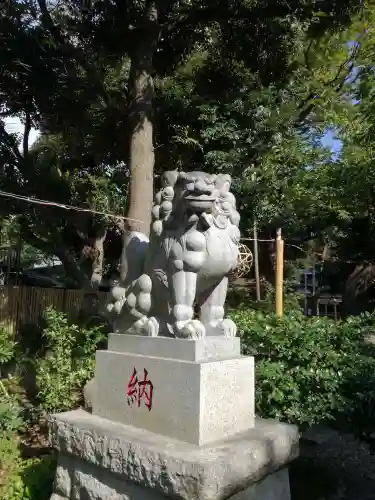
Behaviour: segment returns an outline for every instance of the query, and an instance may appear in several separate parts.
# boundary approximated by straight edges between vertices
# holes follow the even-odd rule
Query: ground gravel
[[[301,448],[300,457],[291,468],[291,480],[292,500],[375,500],[375,455],[368,444],[355,438],[351,435],[338,432],[322,426],[317,426],[306,432],[301,439]]]

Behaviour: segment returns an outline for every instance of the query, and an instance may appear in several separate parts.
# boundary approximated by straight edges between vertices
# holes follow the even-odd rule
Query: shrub
[[[296,423],[302,427],[332,419],[338,423],[348,422],[364,433],[368,425],[369,411],[375,401],[375,360],[364,351],[363,340],[364,334],[375,325],[375,317],[369,314],[338,322],[322,317],[308,318],[297,310],[292,309],[281,319],[272,314],[248,309],[232,311],[232,317],[237,324],[242,341],[242,349],[244,354],[256,356],[256,410],[260,416]]]
[[[23,429],[22,408],[19,399],[18,394],[10,394],[8,390],[15,382],[15,378],[13,377],[1,378],[5,370],[16,358],[16,343],[9,334],[3,327],[0,327],[0,435],[11,435],[12,433]]]
[[[48,500],[52,492],[52,488],[56,465],[55,459],[53,455],[25,460],[21,457],[19,449],[19,441],[16,436],[10,436],[0,435],[0,498],[10,500]]]
[[[25,432],[25,423],[24,419],[25,409],[21,395],[20,382],[18,377],[8,375],[6,378],[0,378],[0,498],[10,500],[46,500],[50,498],[55,470],[55,460],[53,456],[25,460],[21,457],[19,433]],[[4,372],[9,372],[8,368],[26,361],[21,354],[19,347],[4,328],[0,328],[0,375],[4,376]]]
[[[22,415],[23,411],[22,407],[18,403],[17,401],[10,397],[2,396],[0,399],[0,435],[8,435],[18,431],[22,431],[24,428],[24,423]]]
[[[16,353],[16,343],[4,327],[0,327],[0,377],[2,376],[4,368],[15,359]]]
[[[41,407],[48,412],[68,410],[78,405],[82,397],[82,389],[84,385],[94,374],[95,358],[95,352],[99,343],[103,341],[103,335],[100,328],[85,329],[70,323],[65,315],[52,309],[48,309],[45,314],[46,327],[43,331],[43,336],[46,340],[47,350],[43,358],[38,360],[36,368],[37,397]]]

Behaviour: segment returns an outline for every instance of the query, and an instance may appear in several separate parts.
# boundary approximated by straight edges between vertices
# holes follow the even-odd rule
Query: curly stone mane
[[[174,172],[166,172],[162,177],[162,186],[155,196],[152,212],[152,231],[155,235],[160,236],[164,228],[168,229],[177,224],[183,223],[188,224],[199,217],[192,208],[190,214],[186,212],[186,208],[183,203],[184,195],[188,190],[188,186],[196,176],[201,176],[203,172],[193,172],[189,173],[173,171]],[[213,175],[205,174],[205,182],[214,186],[213,194],[215,198],[211,211],[211,221],[219,228],[226,229],[229,223],[238,226],[240,218],[239,214],[236,209],[236,201],[234,196],[230,191],[231,177],[225,174]]]

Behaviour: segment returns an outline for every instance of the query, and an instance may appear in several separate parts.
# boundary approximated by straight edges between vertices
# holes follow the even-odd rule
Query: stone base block
[[[109,420],[146,429],[150,431],[201,446],[221,440],[246,430],[254,425],[254,358],[239,356],[239,339],[230,339],[211,337],[195,341],[191,340],[152,338],[111,334],[109,338],[109,350],[96,352],[95,390],[92,399],[92,413]]]
[[[175,338],[138,336],[123,334],[115,334],[111,333],[108,337],[108,350],[118,352],[164,358],[176,359],[195,362],[209,361],[234,358],[240,356],[240,338],[236,337],[232,338],[218,337],[205,337],[195,340]]]
[[[271,421],[257,421],[255,427],[247,432],[212,446],[199,447],[133,427],[114,423],[80,410],[52,416],[50,426],[51,444],[60,452],[52,500],[163,500],[169,498],[185,500],[290,500],[288,476],[286,465],[298,455],[298,431],[295,427]]]
[[[53,493],[50,500],[166,500],[167,497],[163,494],[120,479],[111,473],[75,458],[67,456],[60,456],[57,468],[69,471],[71,487],[69,491],[63,494]],[[235,495],[230,496],[228,500],[291,500],[288,469],[284,468],[268,476]],[[61,476],[56,478],[55,483],[56,492],[66,488]],[[199,497],[190,497],[195,500]]]

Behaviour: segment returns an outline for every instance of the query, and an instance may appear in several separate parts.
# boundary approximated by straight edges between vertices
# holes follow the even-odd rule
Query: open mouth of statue
[[[185,197],[185,201],[187,209],[198,213],[205,212],[211,212],[213,208],[216,199],[209,195],[199,194],[201,195],[196,195],[190,194]]]
[[[186,200],[193,201],[199,201],[212,202],[216,199],[208,195],[196,195],[190,194],[185,197]]]

